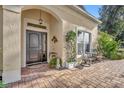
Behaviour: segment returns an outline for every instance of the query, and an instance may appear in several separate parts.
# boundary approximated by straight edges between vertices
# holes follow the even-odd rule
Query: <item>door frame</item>
[[[46,32],[47,36],[47,62],[49,62],[49,25],[46,23],[41,24],[47,27],[47,29],[37,28],[38,27],[33,27],[29,26],[31,27],[27,26],[27,22],[28,24],[29,22],[34,24],[38,24],[39,22],[39,21],[34,19],[24,18],[25,19],[21,22],[25,23],[23,25],[23,34],[22,32],[23,37],[22,35],[23,39],[22,42],[23,40],[22,45],[22,61],[21,65],[22,67],[26,67],[26,32],[27,30],[31,30],[35,32],[35,31],[38,32]]]
[[[32,30],[26,30],[26,36],[27,36],[28,33],[27,32],[30,32],[31,35],[33,33],[33,34],[40,34],[40,35],[45,34],[46,35],[46,40],[47,40],[47,33],[46,32],[32,31]],[[47,54],[47,42],[46,42],[46,47],[45,48],[46,48],[46,51],[45,52]],[[34,61],[34,62],[31,62],[32,63],[40,62],[40,61]],[[27,40],[26,40],[26,49],[27,49]],[[27,59],[26,59],[26,65],[31,63],[27,63]],[[26,51],[26,58],[27,58],[27,51]],[[41,45],[43,47],[43,45]],[[41,62],[43,62],[42,60]],[[39,40],[39,38],[38,39]],[[39,36],[38,36],[39,37]],[[26,37],[27,38],[27,37]],[[30,41],[29,41],[30,42]],[[29,43],[30,44],[30,43]],[[47,55],[46,55],[47,56]],[[47,59],[46,60],[47,60]]]

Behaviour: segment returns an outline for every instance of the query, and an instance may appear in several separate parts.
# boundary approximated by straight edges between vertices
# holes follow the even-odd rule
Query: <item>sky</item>
[[[99,12],[98,14],[99,8],[103,7],[100,5],[84,5],[85,8],[89,13],[97,18],[99,18]]]

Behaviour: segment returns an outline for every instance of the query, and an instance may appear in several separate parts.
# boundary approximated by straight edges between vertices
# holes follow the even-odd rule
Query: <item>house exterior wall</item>
[[[97,29],[98,23],[95,22],[89,18],[85,15],[83,15],[79,13],[76,11],[75,11],[68,6],[62,6],[60,5],[56,6],[47,5],[43,6],[29,6],[31,7],[40,8],[44,8],[44,10],[48,11],[45,9],[51,10],[55,13],[56,13],[58,17],[62,20],[62,27],[60,27],[62,31],[62,33],[60,33],[62,37],[58,37],[61,38],[62,41],[61,44],[58,44],[58,49],[57,48],[56,46],[56,50],[57,49],[60,55],[59,49],[60,49],[59,47],[61,47],[62,47],[62,51],[61,55],[62,55],[61,57],[64,63],[66,61],[64,55],[65,57],[65,40],[64,42],[65,35],[64,37],[65,33],[65,31],[66,33],[68,28],[68,30],[71,29],[75,28],[79,29],[78,28],[91,33],[91,47],[95,48],[94,46],[96,45],[97,33],[98,32]],[[60,32],[60,29],[59,30]]]
[[[93,28],[97,26],[97,23],[93,21],[85,16],[73,10],[67,6],[44,6],[52,9],[54,10],[52,11],[55,11],[61,19],[62,19],[72,24],[74,24],[85,27],[88,29],[92,30]]]
[[[58,56],[58,57],[62,58],[62,62],[66,62],[66,58],[65,39],[65,35],[68,31],[73,30],[78,31],[76,30],[81,29],[91,33],[91,38],[92,36],[91,42],[91,46],[95,48],[96,44],[97,34],[97,27],[98,23],[95,22],[83,15],[75,11],[69,7],[67,6],[2,6],[2,8],[0,11],[0,20],[4,20],[2,21],[0,21],[0,39],[0,47],[4,48],[3,49],[2,57],[2,61],[0,58],[0,64],[2,64],[2,66],[0,66],[0,70],[2,67],[3,72],[2,73],[3,81],[6,83],[13,82],[21,79],[21,63],[23,68],[24,64],[23,66],[24,60],[24,52],[23,48],[24,36],[23,37],[24,29],[24,18],[27,18],[37,20],[39,19],[39,11],[37,10],[32,10],[35,9],[40,9],[44,11],[42,16],[48,25],[48,30],[49,38],[48,48],[49,52],[57,52]],[[57,38],[58,42],[54,44],[51,40],[54,35]],[[81,57],[77,57],[77,59],[79,58]]]
[[[63,47],[62,43],[63,41],[63,37],[62,36],[63,32],[62,23],[57,21],[58,20],[54,20],[56,19],[54,18],[51,19],[50,32],[50,52],[56,52],[58,57],[61,58],[62,58],[63,55],[62,54],[63,51],[61,50]],[[55,43],[54,44],[52,40],[53,36],[55,36],[57,38],[57,42]]]
[[[63,29],[62,27],[63,31],[62,38],[63,41],[61,43],[63,52],[62,50],[62,58],[63,62],[66,62],[66,57],[65,53],[66,55],[65,42],[65,33],[66,33],[70,30],[80,29],[86,31],[86,32],[90,32],[91,34],[91,39],[92,37],[91,42],[91,48],[96,48],[96,44],[97,34],[98,31],[97,30],[98,23],[95,22],[83,15],[73,10],[67,6],[44,6],[45,7],[46,7],[53,10],[54,12],[58,14],[58,16],[62,19],[63,23]],[[77,60],[79,60],[80,62],[81,56],[77,56]]]
[[[57,14],[57,18],[58,16],[61,20],[65,20],[73,24],[80,25],[78,26],[83,26],[89,29],[93,29],[96,25],[97,26],[98,23],[95,22],[88,18],[88,17],[81,14],[75,11],[68,6],[64,5],[66,6],[60,5],[46,5],[40,6],[41,5],[37,6],[23,6],[22,7],[23,10],[23,7],[26,7],[24,9],[33,8],[40,9],[40,8],[44,10],[45,11],[52,10],[54,13],[55,18]],[[52,15],[52,12],[51,13]]]
[[[3,41],[3,15],[2,17],[3,13],[2,6],[0,6],[0,76],[2,76],[3,64],[2,59],[3,61],[2,54],[2,50],[3,46],[2,48],[3,43],[2,45]]]

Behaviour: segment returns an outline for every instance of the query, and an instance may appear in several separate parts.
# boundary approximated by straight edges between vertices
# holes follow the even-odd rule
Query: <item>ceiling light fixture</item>
[[[40,13],[39,24],[42,24],[43,22],[42,17],[41,19],[42,16],[41,11],[40,9]]]

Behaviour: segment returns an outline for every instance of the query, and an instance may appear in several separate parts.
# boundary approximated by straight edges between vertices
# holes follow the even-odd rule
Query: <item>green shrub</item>
[[[0,88],[6,88],[7,85],[5,83],[4,85],[2,81],[0,81]]]
[[[118,53],[114,54],[116,55],[112,54],[111,57],[112,60],[117,60],[124,59],[124,54]]]
[[[124,54],[124,48],[119,48],[118,51],[119,53]]]
[[[120,57],[117,53],[117,52],[119,48],[119,42],[115,41],[113,37],[112,36],[107,34],[108,33],[100,32],[100,35],[98,41],[99,47],[98,45],[98,50],[106,57],[110,59],[119,59]]]
[[[57,64],[57,58],[52,58],[49,63],[49,67],[51,68],[55,68]]]

